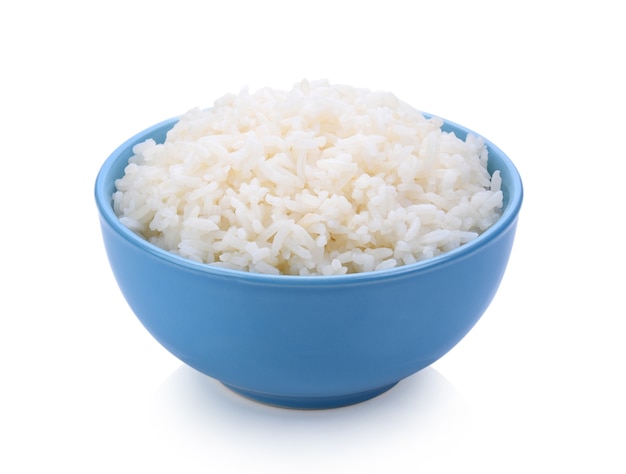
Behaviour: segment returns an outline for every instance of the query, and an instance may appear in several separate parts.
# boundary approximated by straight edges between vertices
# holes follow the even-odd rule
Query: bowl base
[[[286,396],[262,393],[251,391],[223,383],[230,390],[244,397],[264,404],[282,408],[309,410],[315,410],[337,408],[351,405],[363,402],[369,400],[378,396],[395,386],[397,382],[388,385],[367,391],[352,394],[323,397],[316,397]]]

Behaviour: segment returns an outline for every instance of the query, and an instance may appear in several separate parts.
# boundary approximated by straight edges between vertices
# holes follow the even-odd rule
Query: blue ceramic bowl
[[[104,243],[115,278],[130,307],[152,336],[181,361],[203,373],[220,381],[234,391],[257,401],[279,406],[297,408],[330,408],[361,402],[384,392],[401,380],[428,366],[452,349],[470,330],[488,307],[502,279],[512,246],[523,195],[521,179],[514,165],[504,153],[488,141],[490,171],[501,170],[505,209],[500,219],[477,239],[459,248],[423,262],[383,271],[337,276],[273,276],[216,268],[179,257],[152,245],[122,225],[114,213],[111,199],[115,180],[122,176],[134,145],[151,137],[161,143],[177,119],[171,119],[153,126],[131,138],[114,151],[102,166],[96,181],[95,192]],[[463,139],[470,130],[446,121],[444,128]]]

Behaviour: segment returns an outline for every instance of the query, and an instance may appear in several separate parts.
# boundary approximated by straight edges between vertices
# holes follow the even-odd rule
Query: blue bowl
[[[132,137],[113,152],[103,165],[96,180],[95,194],[104,242],[111,268],[119,286],[130,307],[152,336],[181,361],[224,384],[236,392],[254,400],[282,407],[319,409],[355,404],[381,394],[403,379],[430,365],[452,349],[472,328],[487,308],[499,287],[510,255],[523,196],[522,182],[514,165],[504,153],[487,140],[490,172],[500,169],[504,199],[503,215],[494,225],[470,243],[426,261],[382,271],[336,276],[273,276],[211,267],[182,258],[154,246],[121,224],[113,211],[111,198],[115,180],[122,177],[134,145],[149,138],[162,143],[177,119],[171,119],[155,125]],[[443,128],[464,139],[469,130],[446,120]]]

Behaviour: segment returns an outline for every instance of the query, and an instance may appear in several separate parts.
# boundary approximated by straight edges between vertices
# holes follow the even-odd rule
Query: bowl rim
[[[496,154],[503,165],[497,169],[507,176],[508,192],[505,196],[505,205],[503,213],[495,223],[473,240],[454,249],[424,260],[383,270],[337,275],[278,275],[258,273],[213,266],[209,264],[193,261],[160,248],[151,243],[122,224],[112,208],[112,196],[106,192],[113,179],[110,175],[121,159],[128,160],[132,154],[132,147],[151,137],[157,132],[167,132],[178,122],[179,117],[170,118],[157,123],[143,130],[129,138],[116,148],[103,163],[97,175],[94,190],[95,199],[100,216],[116,233],[133,245],[157,258],[192,271],[223,278],[245,280],[252,283],[291,285],[334,285],[348,283],[363,283],[395,278],[418,272],[428,271],[435,267],[439,267],[464,258],[475,252],[495,239],[511,226],[516,224],[523,200],[524,192],[521,176],[511,159],[499,148],[485,137],[461,125],[436,115],[422,112],[426,118],[438,118],[443,121],[443,128],[464,135],[471,134],[482,138],[488,150],[490,157]]]

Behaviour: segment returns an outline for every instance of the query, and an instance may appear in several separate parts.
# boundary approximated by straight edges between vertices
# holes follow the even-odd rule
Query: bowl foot
[[[323,397],[284,396],[251,391],[223,383],[228,388],[234,392],[248,399],[268,405],[284,408],[310,410],[337,408],[355,404],[363,402],[378,396],[395,386],[397,382],[388,385],[367,391],[352,394]]]

